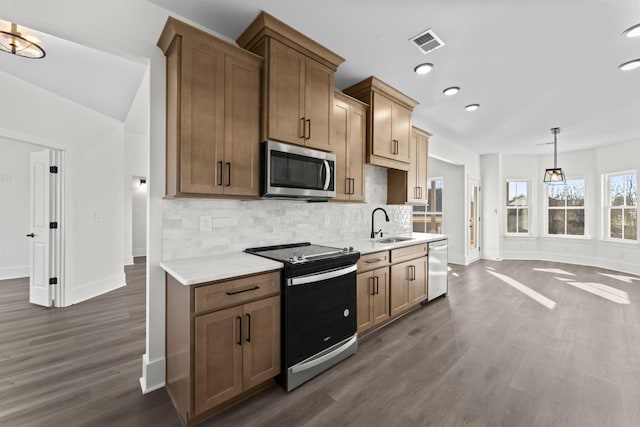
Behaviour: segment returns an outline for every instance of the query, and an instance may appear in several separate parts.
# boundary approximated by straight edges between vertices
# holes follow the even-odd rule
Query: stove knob
[[[350,251],[349,250],[347,247],[343,247],[342,250],[342,252],[346,253]]]
[[[355,251],[354,247],[350,246],[349,249],[350,252],[354,252]]]

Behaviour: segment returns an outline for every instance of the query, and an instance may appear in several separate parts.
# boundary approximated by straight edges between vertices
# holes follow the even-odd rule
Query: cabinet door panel
[[[226,60],[225,99],[225,136],[223,173],[224,195],[259,196],[259,117],[260,95],[260,69],[257,65],[248,63],[227,54]]]
[[[182,88],[181,111],[182,117],[180,162],[181,170],[180,191],[187,193],[198,193],[213,194],[222,192],[222,183],[217,181],[215,165],[222,159],[224,132],[224,53],[201,46],[194,45],[190,39],[184,39],[182,46]]]
[[[347,152],[349,143],[348,126],[350,109],[348,104],[337,99],[334,102],[334,132],[333,147],[336,158],[336,200],[349,200],[350,184],[348,180],[348,156]]]
[[[333,110],[334,72],[329,68],[311,59],[307,58],[306,63],[305,96],[305,117],[308,121],[306,124],[306,140],[305,145],[315,148],[328,151],[333,151],[331,143],[332,120]]]
[[[428,257],[424,257],[409,262],[414,266],[415,272],[415,280],[409,281],[409,299],[411,305],[416,305],[427,298],[427,279]]]
[[[428,138],[422,135],[418,135],[415,141],[416,145],[415,153],[416,159],[416,182],[415,186],[419,188],[417,192],[417,199],[422,202],[426,201],[427,195],[427,174],[428,152]],[[413,133],[412,138],[413,140]]]
[[[240,321],[243,315],[242,306],[238,306],[205,315],[195,317],[195,343],[194,347],[195,357],[195,393],[194,397],[195,413],[200,413],[242,393],[242,342],[238,343],[241,338]]]
[[[270,39],[269,64],[268,109],[268,138],[289,143],[304,145],[304,110],[305,82],[304,84],[306,58],[301,54],[275,40]]]
[[[411,132],[411,110],[397,104],[393,104],[393,109],[392,124],[393,128],[392,132],[393,136],[398,142],[398,149],[395,158],[400,161],[409,162],[409,143]]]
[[[397,264],[391,266],[390,306],[390,313],[391,317],[400,314],[405,311],[410,307],[409,294],[409,278],[411,277],[410,268],[410,261]]]
[[[350,197],[351,200],[361,201],[365,201],[365,179],[364,168],[366,148],[366,109],[352,108],[350,112],[350,124],[348,152],[348,164],[349,176],[352,180],[352,193]]]
[[[362,334],[368,330],[373,326],[372,309],[372,298],[374,291],[374,276],[373,272],[369,272],[365,273],[357,274],[357,330],[358,334]]]
[[[375,294],[372,299],[372,313],[373,327],[383,322],[389,318],[389,268],[384,268],[378,269],[373,272],[376,282]]]
[[[380,94],[374,92],[373,97],[373,105],[372,109],[373,119],[373,127],[372,154],[380,156],[395,159],[397,155],[393,154],[394,146],[392,128],[393,102]]]
[[[243,386],[245,390],[276,376],[280,371],[280,297],[276,296],[244,305],[243,363]]]
[[[406,190],[407,196],[407,202],[412,203],[420,200],[418,187],[418,168],[419,168],[417,155],[418,151],[418,136],[416,133],[412,133],[409,142],[409,151],[411,154],[411,159],[409,163],[409,168],[407,172],[407,186]]]

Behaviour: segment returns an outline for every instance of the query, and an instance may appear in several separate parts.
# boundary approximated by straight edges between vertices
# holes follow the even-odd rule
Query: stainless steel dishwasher
[[[448,239],[432,241],[428,243],[428,302],[442,295],[446,295],[448,292]]]

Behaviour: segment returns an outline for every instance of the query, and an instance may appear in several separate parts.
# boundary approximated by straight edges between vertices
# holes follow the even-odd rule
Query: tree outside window
[[[547,189],[548,201],[548,235],[579,235],[583,236],[585,233],[585,179],[569,179],[566,183],[554,184],[549,184]]]
[[[635,172],[631,173],[607,175],[608,210],[609,212],[608,219],[609,224],[608,231],[608,235],[610,239],[637,240],[637,177]]]
[[[528,181],[507,181],[506,186],[507,204],[507,233],[521,234],[525,234],[529,232],[529,227],[528,220],[529,216]]]

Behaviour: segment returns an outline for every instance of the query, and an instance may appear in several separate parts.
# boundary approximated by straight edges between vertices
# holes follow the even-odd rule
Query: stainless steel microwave
[[[271,141],[263,141],[261,145],[261,197],[266,198],[279,198],[298,199],[314,201],[323,201],[336,196],[335,182],[336,178],[336,155],[302,147]]]

